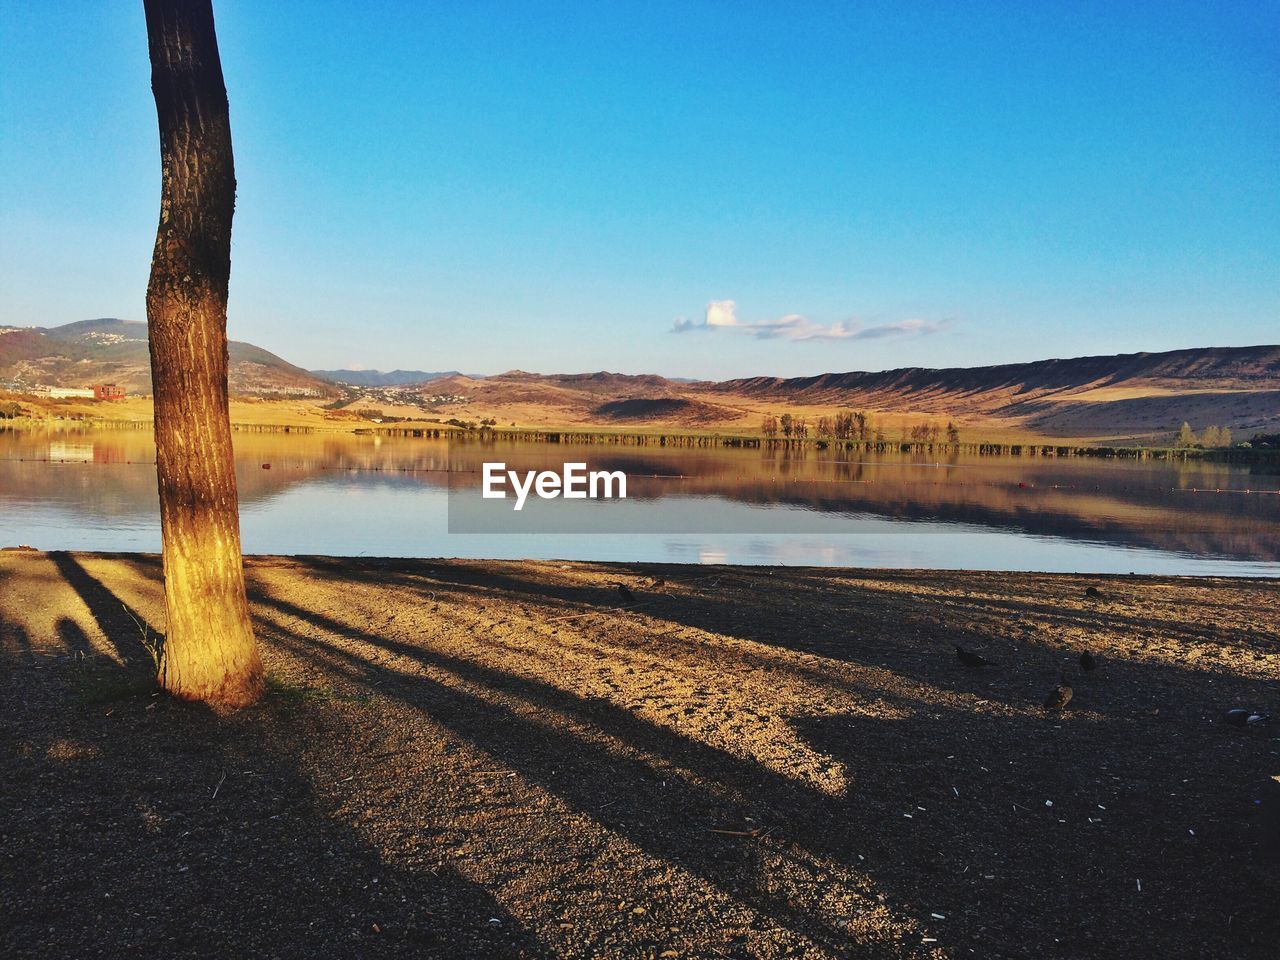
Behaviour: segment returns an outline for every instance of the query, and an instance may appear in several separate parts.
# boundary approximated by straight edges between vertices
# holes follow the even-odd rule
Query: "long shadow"
[[[65,552],[52,552],[46,555],[67,583],[85,603],[101,632],[112,646],[123,664],[151,664],[152,651],[148,650],[147,641],[162,649],[165,635],[147,622],[146,618],[127,604],[87,571],[72,554]]]
[[[273,642],[307,660],[324,662],[327,671],[420,710],[494,758],[660,860],[680,866],[696,874],[733,900],[749,905],[803,942],[818,942],[835,956],[856,948],[859,956],[899,955],[900,945],[855,941],[830,918],[812,915],[797,897],[788,897],[766,881],[761,852],[752,845],[710,831],[767,819],[771,806],[759,800],[764,782],[780,781],[762,793],[769,798],[809,791],[756,764],[649,723],[603,699],[578,697],[553,685],[363,631],[272,595],[251,577],[250,598],[254,606],[274,608],[282,621],[266,627]],[[287,627],[300,622],[392,653],[500,695],[525,700],[540,715],[569,716],[573,731],[533,722],[506,706],[427,677],[392,669]],[[793,837],[778,851],[804,884],[821,885],[831,866]],[[680,823],[634,815],[636,810],[679,809]],[[618,751],[595,741],[599,732],[622,746]],[[620,796],[627,797],[627,808],[612,809]],[[820,823],[824,817],[814,812],[805,822]],[[868,890],[851,890],[856,896],[867,896]]]
[[[321,705],[297,704],[275,698],[229,719],[197,706],[135,693],[92,705],[77,704],[73,663],[60,656],[52,668],[6,645],[0,676],[0,831],[5,835],[0,871],[0,956],[15,957],[163,956],[168,957],[535,957],[549,951],[485,890],[448,864],[419,869],[403,865],[334,817],[335,799],[316,790],[328,770],[351,762],[347,751],[362,749]],[[104,613],[122,609],[121,600],[97,580],[87,584],[74,558],[59,565]],[[82,630],[60,627],[59,638],[33,638],[37,647],[81,649],[87,640]],[[128,641],[108,632],[118,649],[130,649]],[[12,636],[16,624],[0,621],[0,632]]]
[[[60,640],[73,657],[82,659],[92,656],[94,652],[93,644],[83,628],[73,620],[65,616],[60,617],[56,625],[56,631]]]
[[[907,719],[887,721],[848,716],[792,720],[814,747],[844,763],[853,781],[847,796],[834,798],[639,720],[623,709],[543,683],[377,635],[265,596],[283,615],[402,656],[503,696],[509,694],[563,715],[656,758],[620,765],[613,750],[505,717],[501,730],[485,724],[493,702],[424,678],[369,665],[367,658],[297,634],[283,642],[343,660],[351,677],[418,705],[516,770],[584,810],[601,802],[589,771],[603,768],[611,781],[655,808],[694,811],[698,816],[755,815],[759,822],[786,819],[786,836],[811,863],[818,853],[853,868],[864,866],[893,901],[920,915],[947,914],[949,941],[990,953],[991,945],[1039,944],[1044,956],[1178,955],[1190,942],[1226,944],[1229,956],[1261,956],[1280,931],[1280,918],[1266,903],[1276,870],[1258,859],[1252,800],[1269,773],[1271,739],[1212,723],[1222,703],[1269,704],[1276,697],[1274,683],[1195,667],[1133,660],[1110,664],[1103,676],[1076,681],[1081,712],[1056,720],[1033,715],[999,716],[898,697]],[[645,616],[853,663],[859,647],[831,638],[796,637],[726,610],[719,600],[685,596],[645,609]],[[668,823],[611,822],[604,814],[600,820],[638,845],[715,883],[724,883],[721,865],[702,851],[695,831]],[[946,657],[911,657],[882,645],[872,659],[940,690],[984,690],[989,683],[1016,685],[1016,678],[978,679]],[[490,570],[491,592],[538,606],[608,604],[607,589],[547,585]],[[430,578],[397,572],[389,564],[368,572],[369,583],[440,593],[460,581],[466,595],[475,573],[433,564]],[[781,923],[813,936],[814,926],[740,872],[729,883],[738,896]],[[656,762],[689,771],[691,780],[660,792],[648,785]],[[905,620],[934,615],[937,606],[898,594]],[[1134,917],[1123,931],[1112,922],[1082,931],[1083,917]],[[724,790],[750,801],[738,810],[723,805]],[[347,582],[365,577],[361,568],[344,567]],[[796,576],[774,578],[779,590],[787,590]],[[1238,877],[1229,892],[1214,878]],[[1058,914],[1044,907],[1045,896],[1062,905]],[[821,942],[836,944],[829,929]]]
[[[277,625],[273,630],[276,641],[302,655],[323,655],[353,682],[374,684],[380,695],[394,697],[424,712],[497,760],[663,861],[681,866],[804,939],[814,940],[837,952],[856,946],[829,918],[814,916],[794,900],[766,889],[759,881],[756,852],[740,843],[715,839],[710,830],[764,821],[778,803],[811,810],[806,822],[821,823],[821,797],[757,764],[658,727],[602,699],[585,698],[538,680],[495,669],[426,648],[359,631],[288,602],[255,591],[255,599],[291,619],[371,645],[490,691],[497,701],[424,676],[378,665],[359,655]],[[788,840],[813,848],[795,864],[813,881],[825,871],[813,853],[820,848],[805,831],[788,831]],[[501,700],[512,697],[528,702],[540,715],[565,714],[576,731],[548,723],[532,723]],[[628,810],[679,810],[680,822],[611,811],[619,796],[628,797]],[[598,731],[623,746],[615,750],[588,737]],[[856,944],[868,957],[885,945]]]
[[[0,614],[0,655],[11,655],[23,660],[29,659],[33,654],[29,636],[26,630],[20,624],[8,622]],[[8,592],[7,582],[13,580],[13,575],[6,569],[0,568],[0,596],[5,596]]]

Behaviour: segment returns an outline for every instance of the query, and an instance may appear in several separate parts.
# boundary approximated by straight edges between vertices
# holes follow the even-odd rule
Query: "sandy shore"
[[[142,636],[164,627],[158,560],[148,556],[0,553],[0,917],[3,956],[880,957],[1271,957],[1280,936],[1280,863],[1265,856],[1267,778],[1280,773],[1280,725],[1237,730],[1220,722],[1222,708],[1245,705],[1280,715],[1280,582],[1005,574],[262,558],[248,562],[253,607],[272,687],[261,705],[228,718],[151,694]],[[1066,713],[1047,717],[1039,704],[1065,671],[1076,693]],[[957,662],[951,641],[979,651],[999,665],[974,671]],[[1086,678],[1076,663],[1086,646],[1104,665]],[[631,585],[639,601],[626,608],[611,584]]]

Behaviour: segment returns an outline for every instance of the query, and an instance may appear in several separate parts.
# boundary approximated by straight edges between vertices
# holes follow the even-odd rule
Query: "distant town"
[[[30,392],[56,399],[66,398],[89,399],[100,401],[110,401],[123,399],[127,392],[121,387],[113,383],[104,383],[82,388],[66,387],[39,384],[29,388]]]

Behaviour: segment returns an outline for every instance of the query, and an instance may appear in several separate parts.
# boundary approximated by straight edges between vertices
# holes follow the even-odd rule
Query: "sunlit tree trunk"
[[[162,168],[161,212],[146,301],[150,340],[167,617],[166,637],[158,665],[160,684],[178,697],[231,706],[247,705],[261,696],[262,667],[249,619],[242,566],[237,495],[228,407],[226,316],[235,185],[228,108],[210,0],[144,0],[154,96],[158,113]]]

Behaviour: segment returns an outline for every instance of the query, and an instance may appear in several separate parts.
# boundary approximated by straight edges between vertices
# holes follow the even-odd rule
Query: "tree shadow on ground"
[[[796,881],[780,880],[771,890],[761,883],[759,852],[730,833],[718,841],[711,830],[739,831],[752,823],[766,823],[778,806],[812,808],[816,796],[760,766],[638,718],[632,712],[599,698],[586,698],[544,682],[371,634],[355,634],[322,616],[283,601],[258,596],[281,613],[331,631],[337,627],[356,640],[415,661],[419,670],[443,673],[485,693],[473,693],[419,672],[392,669],[297,631],[278,631],[276,640],[303,657],[324,656],[350,680],[423,711],[486,754],[657,859],[686,869],[798,936],[837,952],[851,946],[848,936],[830,918],[810,913],[786,886],[793,881],[812,885],[829,870],[822,853],[791,843],[792,870],[801,875]],[[540,714],[568,717],[570,729],[530,719]],[[533,709],[524,712],[503,702],[507,697]],[[870,886],[858,884],[858,893],[866,897]]]
[[[46,554],[61,576],[88,608],[95,624],[103,637],[107,639],[121,664],[146,670],[152,662],[153,651],[162,648],[164,635],[147,621],[145,617],[127,604],[92,575],[74,555],[66,552],[53,552]],[[80,629],[72,621],[63,619],[69,629]]]
[[[268,697],[260,706],[229,717],[156,695],[129,693],[84,703],[76,694],[81,661],[96,657],[97,677],[109,686],[130,669],[97,654],[83,626],[63,617],[55,637],[38,637],[39,656],[24,655],[31,641],[5,645],[0,713],[0,822],[5,842],[0,864],[0,953],[7,957],[116,957],[128,955],[179,957],[534,957],[549,952],[484,889],[448,864],[413,870],[388,863],[383,853],[333,816],[331,800],[317,793],[317,771],[302,765],[319,740],[343,746],[343,737],[323,710],[301,710],[285,698]],[[54,561],[120,649],[130,649],[130,628],[108,616],[123,603],[70,556]],[[0,636],[23,638],[23,625],[0,618]]]

